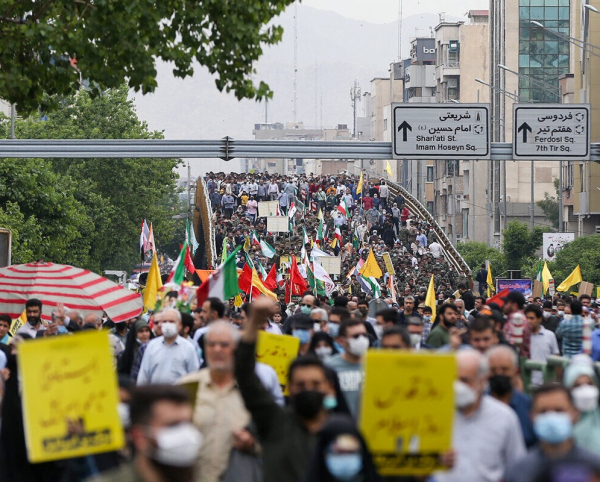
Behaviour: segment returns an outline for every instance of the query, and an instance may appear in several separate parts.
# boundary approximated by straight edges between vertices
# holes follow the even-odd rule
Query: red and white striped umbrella
[[[37,262],[20,265],[16,265],[0,268],[0,313],[7,314],[15,319],[24,311],[26,301],[35,297],[43,302],[42,319],[47,321],[51,319],[51,314],[59,302],[66,307],[81,312],[84,316],[88,313],[105,311],[114,322],[121,322],[140,315],[143,308],[143,301],[139,294],[122,287],[107,279],[90,271],[70,266],[43,262]]]

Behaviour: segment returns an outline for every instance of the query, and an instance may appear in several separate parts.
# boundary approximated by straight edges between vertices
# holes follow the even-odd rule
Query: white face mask
[[[194,465],[197,460],[199,451],[202,444],[202,436],[198,429],[190,422],[176,425],[176,426],[159,429],[155,437],[158,446],[150,457],[163,464],[178,467],[190,467]]]
[[[551,315],[551,312],[549,312],[543,311],[543,317],[544,319],[548,319]]]
[[[375,333],[378,339],[381,339],[384,330],[383,326],[379,325],[375,325],[374,328]]]
[[[582,385],[571,390],[574,404],[578,411],[583,412],[588,412],[596,410],[598,406],[599,390],[596,386],[590,385]]]
[[[361,335],[357,338],[348,338],[348,352],[355,356],[360,357],[365,354],[369,347],[369,340],[365,335]]]
[[[322,360],[331,356],[332,354],[332,348],[328,346],[323,346],[315,348],[315,352],[318,357]]]
[[[167,322],[163,322],[161,325],[161,330],[164,337],[168,339],[174,338],[178,333],[177,326],[175,323]]]
[[[572,318],[572,314],[564,314],[564,320],[570,320]]]
[[[419,334],[410,334],[410,337],[411,345],[415,346],[419,344],[421,341],[422,336]]]
[[[130,424],[130,408],[128,404],[120,402],[117,406],[117,411],[123,428],[129,428]]]
[[[564,311],[560,310],[557,313],[559,317],[563,317],[564,315]]]
[[[453,387],[456,407],[460,409],[466,408],[476,402],[477,398],[477,392],[465,383],[459,380],[454,380]]]

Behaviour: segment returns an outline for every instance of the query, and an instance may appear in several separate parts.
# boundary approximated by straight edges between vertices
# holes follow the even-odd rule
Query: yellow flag
[[[549,287],[549,283],[550,279],[554,279],[553,278],[545,261],[544,264],[542,272],[543,292],[545,295],[547,292]]]
[[[436,297],[434,281],[434,275],[431,276],[426,296],[425,305],[430,307],[432,311],[432,315],[431,320],[434,321],[436,317],[437,310],[436,309]]]
[[[577,266],[573,271],[556,289],[556,291],[565,292],[572,286],[581,282],[582,278],[580,267],[578,264]]]
[[[359,272],[363,277],[368,278],[368,277],[381,278],[383,274],[375,258],[373,250],[371,250],[366,261],[363,266]]]
[[[248,236],[246,236],[246,239],[243,246],[243,250],[248,253],[250,249],[251,245],[250,237]]]
[[[491,269],[491,264],[488,260],[487,263],[487,277],[486,281],[487,287],[487,296],[488,298],[492,296],[492,294],[495,290],[493,282],[492,274]]]
[[[393,174],[389,159],[388,161],[387,159],[386,164],[386,169],[385,169],[390,179],[391,179]]]
[[[143,302],[146,310],[154,310],[157,300],[157,295],[160,289],[163,285],[160,272],[156,252],[153,256],[144,291]]]
[[[363,185],[363,172],[361,171],[360,177],[358,185],[356,189],[356,194],[360,194],[362,193]]]
[[[263,282],[258,275],[256,269],[252,267],[252,287],[257,289],[264,295],[276,301],[277,299],[277,295],[264,286]]]
[[[243,305],[243,301],[240,295],[239,294],[235,296],[234,302],[234,306],[238,307],[239,308]]]

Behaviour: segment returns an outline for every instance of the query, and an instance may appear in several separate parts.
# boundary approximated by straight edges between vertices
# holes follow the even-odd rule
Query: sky
[[[388,23],[397,19],[399,7],[399,0],[302,0],[302,4],[315,8],[333,11],[350,18],[376,23]],[[452,1],[444,0],[403,0],[403,17],[423,13],[434,13],[438,14],[444,12],[450,16],[463,17],[468,10],[475,9],[489,9],[489,0],[456,0]]]

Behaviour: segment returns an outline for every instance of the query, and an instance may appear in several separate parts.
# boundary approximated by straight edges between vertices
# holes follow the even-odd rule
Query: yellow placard
[[[27,322],[27,318],[26,313],[24,310],[19,317],[13,320],[11,326],[9,330],[9,334],[14,337],[19,329]]]
[[[390,275],[394,275],[396,274],[394,268],[391,258],[390,254],[387,252],[382,255],[386,269],[387,273]]]
[[[124,444],[124,436],[117,410],[118,398],[116,374],[113,368],[113,357],[107,333],[102,331],[87,331],[71,336],[55,336],[32,340],[18,346],[18,365],[22,386],[23,416],[28,457],[30,462],[35,463],[77,457],[121,449]]]
[[[426,475],[442,469],[438,456],[451,448],[452,424],[454,409],[453,382],[456,377],[456,364],[453,355],[429,354],[406,352],[369,350],[366,356],[359,425],[381,476],[410,475]]]
[[[258,338],[256,353],[256,360],[272,367],[276,372],[284,395],[287,395],[287,389],[289,365],[298,355],[300,341],[298,338],[287,335],[281,335],[273,334],[261,331]]]

